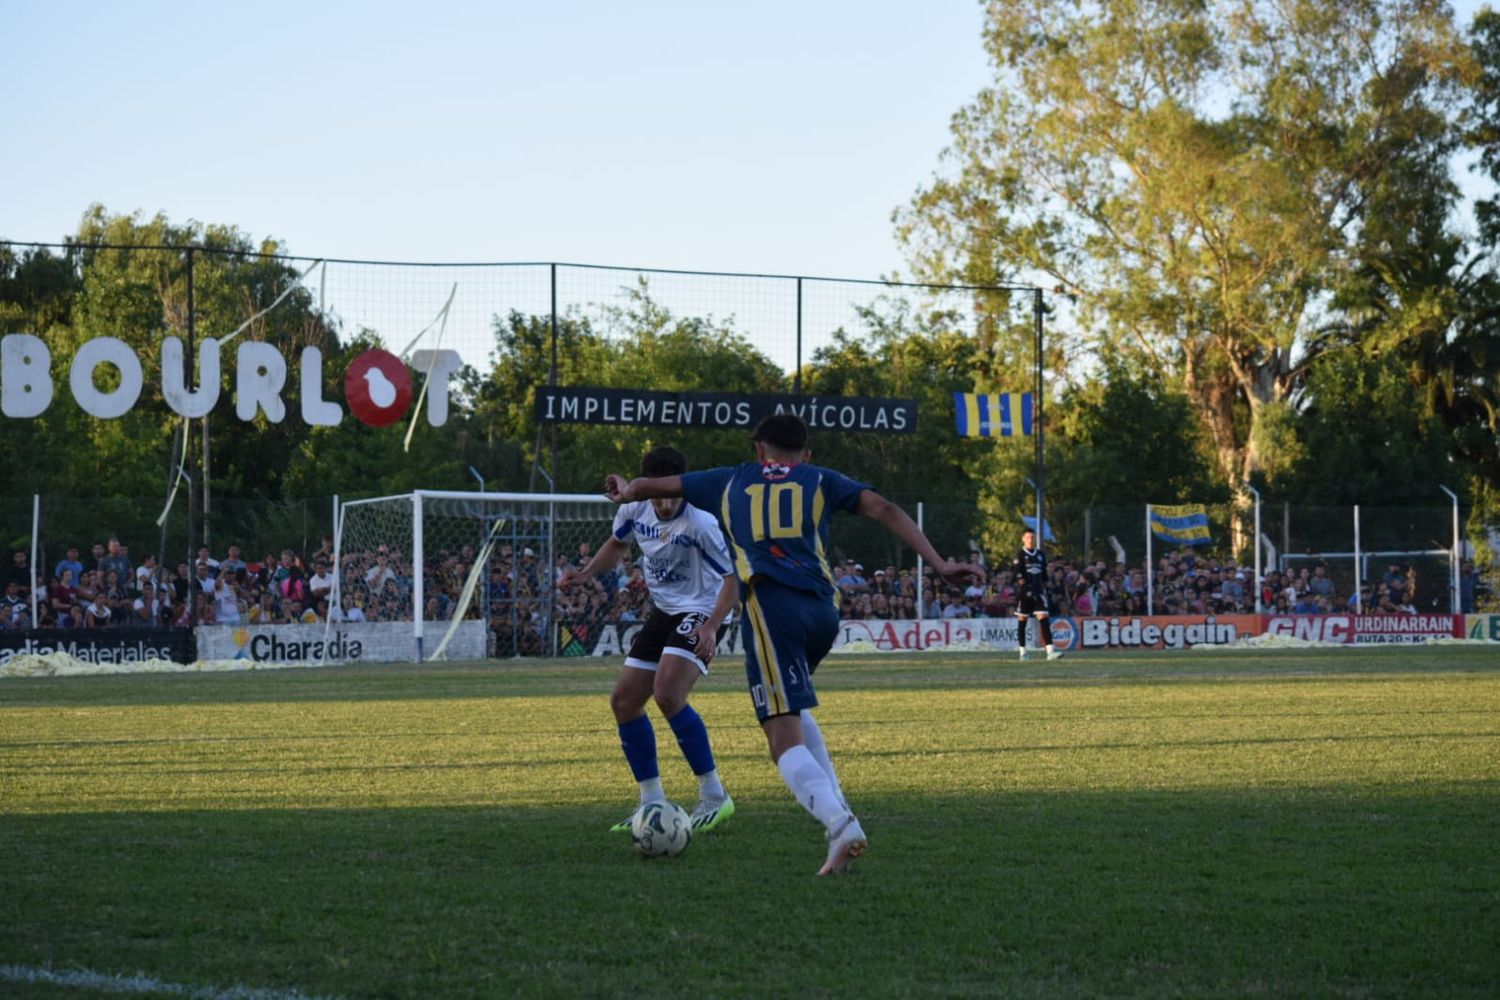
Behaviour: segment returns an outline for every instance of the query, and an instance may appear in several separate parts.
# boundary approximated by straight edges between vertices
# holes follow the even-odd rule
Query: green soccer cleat
[[[732,798],[727,795],[721,803],[713,804],[700,800],[690,813],[690,821],[694,833],[708,833],[734,814],[735,808]]]
[[[632,821],[634,817],[634,812],[632,814],[609,828],[609,832],[614,833],[631,833]]]

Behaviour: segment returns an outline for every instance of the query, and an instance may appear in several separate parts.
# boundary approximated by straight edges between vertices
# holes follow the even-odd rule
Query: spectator
[[[1328,578],[1326,566],[1321,563],[1314,567],[1313,574],[1307,586],[1307,590],[1315,597],[1333,597],[1334,589],[1332,580]]]
[[[27,554],[24,550],[16,550],[13,554],[11,566],[7,567],[5,579],[8,583],[12,581],[17,583],[22,593],[28,593],[33,585],[33,580]]]
[[[260,593],[256,606],[250,609],[248,616],[248,623],[262,625],[271,624],[278,619],[279,613],[276,607],[274,594],[267,590]]]
[[[54,569],[54,576],[61,578],[64,570],[72,570],[73,580],[80,582],[84,579],[84,567],[79,558],[79,549],[75,546],[68,546],[64,559],[59,561]]]
[[[141,596],[134,601],[131,606],[132,612],[130,624],[140,627],[157,627],[163,624],[165,620],[170,620],[170,606],[158,599],[154,584],[148,582],[141,588]]]
[[[97,592],[88,606],[85,618],[86,626],[90,628],[100,628],[110,625],[113,617],[113,613],[104,598],[102,592]]]
[[[128,585],[127,581],[132,580],[132,566],[126,553],[117,537],[112,536],[108,539],[106,555],[101,558],[99,568],[103,570],[107,579],[111,572],[115,573],[118,584],[122,587]]]
[[[330,614],[328,620],[335,622],[365,622],[364,612],[354,601],[351,595],[346,594],[341,597],[341,607],[333,610]]]
[[[206,565],[210,576],[216,578],[220,568],[220,563],[212,557],[208,546],[204,545],[199,547],[196,563]]]
[[[864,568],[862,564],[855,563],[851,560],[845,560],[845,571],[836,581],[840,588],[849,588],[849,592],[860,593],[868,588],[868,583],[863,574]]]
[[[384,554],[379,554],[376,559],[376,563],[365,575],[365,583],[370,592],[378,593],[383,590],[387,582],[395,580],[396,574],[389,564],[389,557]]]
[[[131,610],[131,599],[122,582],[119,573],[115,570],[109,570],[106,574],[104,589],[104,594],[113,611],[123,619],[129,617]]]
[[[94,570],[85,570],[80,578],[77,593],[77,601],[86,608],[93,602],[95,596],[102,591],[102,586],[98,572]]]
[[[240,546],[232,544],[228,546],[226,558],[219,563],[219,571],[233,571],[243,575],[248,569],[248,564],[242,559]]]
[[[330,596],[335,582],[335,578],[330,570],[327,560],[321,557],[315,556],[314,561],[314,573],[308,581],[308,591],[314,601],[326,599]]]
[[[53,581],[49,589],[49,599],[55,612],[60,616],[66,616],[77,601],[77,590],[74,584],[74,577],[71,569],[65,569],[60,578]]]
[[[283,602],[295,601],[299,607],[310,609],[311,598],[307,582],[303,577],[302,569],[294,563],[289,569],[288,576],[280,583],[280,590]]]
[[[159,575],[155,555],[148,553],[143,556],[141,564],[135,570],[135,582],[134,586],[137,591],[142,590],[145,582],[159,583]]]
[[[91,556],[89,568],[99,573],[102,581],[104,574],[104,570],[102,562],[106,554],[106,550],[104,544],[95,542],[91,548]]]
[[[192,588],[195,603],[199,595],[207,595],[212,600],[216,590],[216,581],[210,573],[209,567],[205,562],[199,561],[195,566],[194,586]]]
[[[237,625],[241,621],[241,596],[237,572],[233,570],[225,570],[221,564],[220,571],[217,576],[214,592],[215,618],[218,624]]]
[[[191,608],[192,604],[191,594],[193,585],[193,577],[187,561],[183,560],[178,563],[175,573],[170,579],[171,589],[171,596],[174,606],[183,606]]]

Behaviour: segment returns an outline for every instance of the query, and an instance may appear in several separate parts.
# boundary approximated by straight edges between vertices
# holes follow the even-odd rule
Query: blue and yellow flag
[[[970,438],[1028,436],[1033,433],[1033,393],[1006,393],[990,394],[954,392],[957,434],[961,437]]]
[[[1183,505],[1152,505],[1149,509],[1149,518],[1152,535],[1161,540],[1180,545],[1193,546],[1211,543],[1208,515],[1204,504],[1187,504]]]

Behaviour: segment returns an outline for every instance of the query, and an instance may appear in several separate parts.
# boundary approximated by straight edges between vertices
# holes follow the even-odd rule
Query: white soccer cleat
[[[1018,659],[1023,661],[1027,659],[1027,649],[1024,647],[1018,647]]]
[[[828,835],[829,847],[827,860],[818,873],[819,876],[844,873],[848,870],[853,860],[863,856],[868,847],[868,840],[856,818],[851,813],[837,832],[832,832]]]
[[[1063,658],[1063,652],[1056,650],[1047,651],[1046,658],[1049,661],[1054,661]]]
[[[722,802],[712,804],[701,799],[690,813],[690,822],[695,833],[707,833],[735,814],[735,805],[731,797],[726,794]]]

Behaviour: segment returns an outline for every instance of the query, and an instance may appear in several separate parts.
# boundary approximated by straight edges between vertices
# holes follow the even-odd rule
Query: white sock
[[[699,784],[700,796],[704,801],[712,804],[721,803],[727,799],[727,793],[720,780],[716,768],[704,774],[696,776]]]
[[[848,813],[829,781],[827,774],[804,745],[797,745],[783,753],[777,764],[784,781],[802,806],[831,832]]]
[[[848,810],[847,801],[844,796],[820,729],[810,711],[803,711],[801,715],[804,744],[826,774],[836,796],[843,807]]]
[[[640,801],[642,805],[653,802],[662,802],[666,800],[661,779],[657,777],[639,782],[640,792]]]
[[[1055,652],[1055,648],[1053,644],[1048,643],[1045,648],[1047,653],[1051,654]]]

